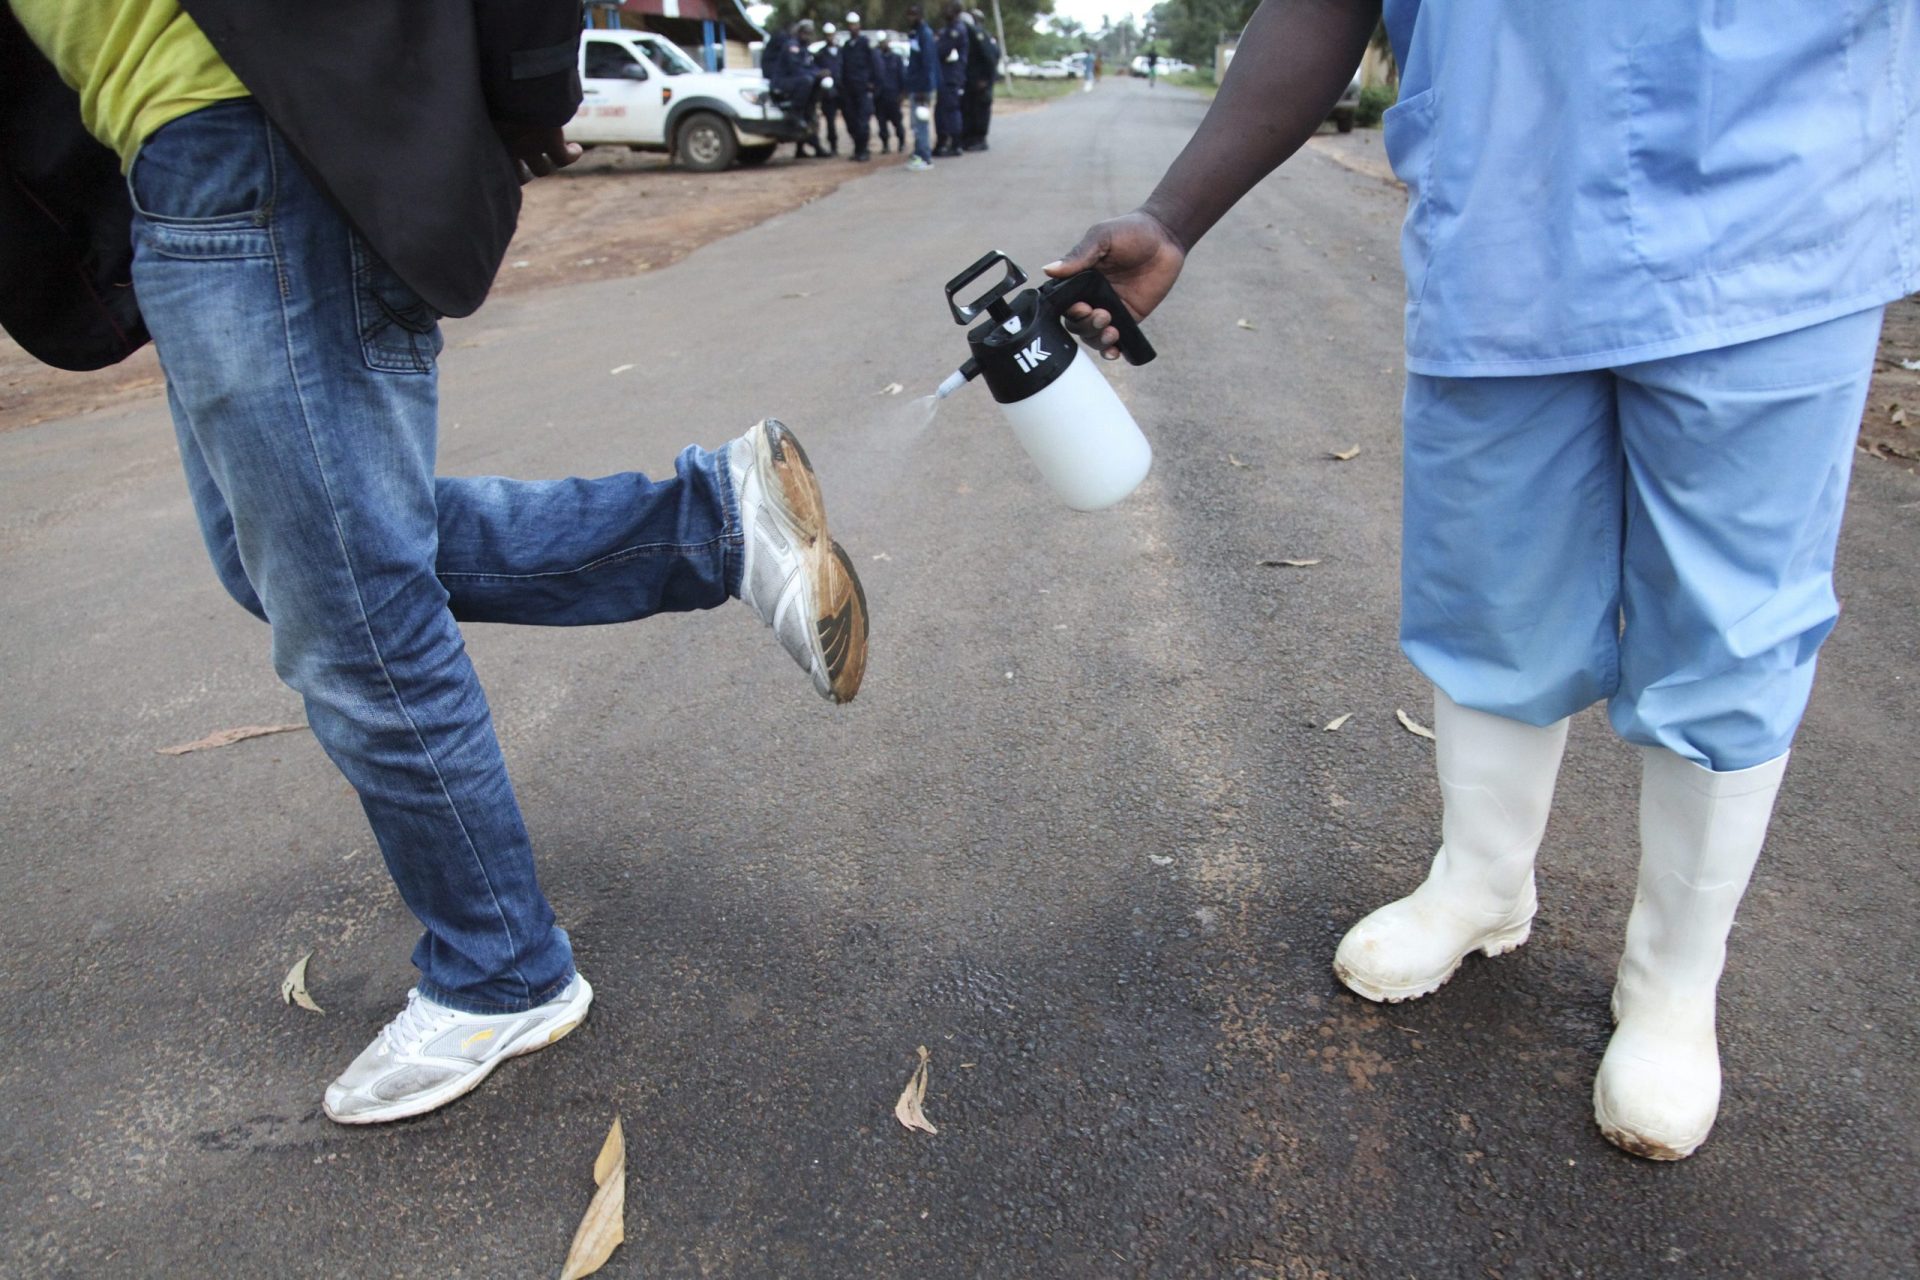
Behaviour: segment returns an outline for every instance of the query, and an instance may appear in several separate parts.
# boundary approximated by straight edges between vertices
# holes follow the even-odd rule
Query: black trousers
[[[881,145],[887,145],[889,128],[902,149],[906,146],[901,96],[876,95],[874,99],[874,115]]]
[[[991,81],[969,81],[963,104],[964,122],[962,133],[962,145],[985,143],[991,120],[994,86]]]
[[[873,100],[870,93],[862,89],[850,89],[841,96],[842,110],[854,152],[858,154],[866,152],[869,148],[870,136],[869,120],[873,113]]]

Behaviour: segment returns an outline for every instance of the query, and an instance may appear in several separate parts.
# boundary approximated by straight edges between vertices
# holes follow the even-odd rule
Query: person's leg
[[[1606,1136],[1630,1152],[1662,1159],[1684,1158],[1705,1139],[1717,1114],[1720,1080],[1715,1021],[1718,983],[1734,915],[1759,855],[1791,743],[1810,693],[1818,649],[1838,617],[1831,572],[1861,412],[1870,380],[1882,314],[1877,309],[1773,338],[1619,369],[1621,433],[1628,467],[1621,681],[1609,709],[1616,731],[1643,749],[1640,871],[1614,994],[1617,1028],[1595,1082],[1595,1117]]]
[[[838,97],[825,97],[820,104],[820,113],[823,119],[825,134],[827,141],[827,153],[837,155],[839,138],[838,129],[838,121],[840,110]]]
[[[1621,477],[1611,381],[1604,373],[1537,378],[1409,379],[1405,409],[1402,645],[1408,656],[1435,684],[1436,767],[1443,797],[1442,843],[1420,887],[1360,920],[1339,943],[1333,967],[1343,984],[1368,999],[1389,1001],[1418,997],[1439,988],[1473,950],[1496,956],[1525,942],[1536,909],[1533,861],[1545,829],[1569,715],[1610,691],[1614,677]]]
[[[924,164],[931,162],[932,146],[930,138],[930,122],[924,117],[928,107],[927,95],[922,94],[914,95],[911,106],[915,158]]]
[[[536,882],[532,854],[480,690],[433,569],[437,542],[433,466],[437,329],[428,313],[361,245],[250,102],[198,111],[160,130],[138,156],[131,183],[137,199],[135,279],[189,450],[189,475],[212,547],[231,539],[244,581],[272,626],[275,669],[304,697],[315,736],[355,787],[403,897],[427,930],[415,954],[425,993],[450,1008],[511,1013],[544,1003],[572,978],[571,950]]]
[[[863,93],[850,93],[846,99],[846,119],[853,155],[858,159],[865,159],[869,154],[870,139],[869,122],[872,111],[871,98]]]

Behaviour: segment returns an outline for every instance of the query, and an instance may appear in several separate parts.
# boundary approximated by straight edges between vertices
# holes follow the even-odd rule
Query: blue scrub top
[[[1880,305],[1920,288],[1920,0],[1384,0],[1384,17],[1401,70],[1401,99],[1384,117],[1386,152],[1411,197],[1403,231],[1408,369],[1431,376],[1528,375],[1607,367],[1755,340]]]

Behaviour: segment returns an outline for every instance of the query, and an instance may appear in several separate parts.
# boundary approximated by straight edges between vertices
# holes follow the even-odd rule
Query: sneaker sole
[[[1513,952],[1530,938],[1531,923],[1530,919],[1517,927],[1491,935],[1482,942],[1464,952],[1438,977],[1427,982],[1401,987],[1389,987],[1373,984],[1337,960],[1333,964],[1333,971],[1340,982],[1355,994],[1375,1003],[1397,1003],[1418,999],[1436,992],[1455,975],[1466,957],[1476,951],[1490,959]]]
[[[868,646],[868,610],[864,590],[845,550],[829,537],[823,497],[812,463],[791,431],[776,419],[763,421],[756,434],[757,463],[776,481],[768,490],[776,497],[779,516],[800,547],[815,614],[808,627],[809,644],[818,669],[827,674],[828,686],[824,696],[837,703],[851,702],[863,682]]]
[[[547,1028],[530,1032],[513,1048],[481,1063],[474,1072],[454,1079],[432,1091],[381,1110],[348,1116],[335,1115],[323,1102],[323,1111],[331,1121],[345,1125],[360,1125],[390,1122],[422,1115],[442,1107],[477,1088],[504,1061],[543,1049],[568,1035],[584,1021],[593,998],[592,988],[582,976],[579,993]]]

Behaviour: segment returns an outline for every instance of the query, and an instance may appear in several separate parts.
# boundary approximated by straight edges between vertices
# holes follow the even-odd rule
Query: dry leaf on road
[[[1232,467],[1239,468],[1246,468],[1248,464],[1240,460],[1234,455],[1230,453],[1227,456],[1227,460]]]
[[[1358,443],[1344,450],[1331,451],[1329,455],[1333,460],[1346,461],[1353,459],[1361,452],[1361,447]]]
[[[1324,726],[1324,731],[1331,732],[1338,732],[1351,718],[1353,713],[1348,712],[1338,716]]]
[[[1246,318],[1241,318],[1236,322],[1238,327],[1247,330],[1255,330],[1256,326]]]
[[[930,1053],[923,1044],[918,1049],[918,1063],[909,1081],[896,1103],[894,1111],[897,1120],[908,1129],[937,1135],[938,1129],[924,1116],[923,1105],[928,1083]]]
[[[224,747],[247,739],[307,729],[306,723],[263,726],[244,726],[217,732],[195,741],[157,749],[158,754],[177,756],[197,751]]]
[[[1410,733],[1431,740],[1435,738],[1433,731],[1413,719],[1402,709],[1396,708],[1396,716],[1401,725]]]
[[[1262,567],[1280,567],[1299,568],[1312,567],[1322,562],[1318,559],[1272,559],[1262,560],[1257,563]]]
[[[598,1271],[624,1239],[625,1147],[621,1122],[616,1115],[595,1163],[593,1174],[597,1189],[576,1231],[564,1262],[561,1280],[577,1280]]]
[[[895,382],[891,382],[884,387],[878,394],[893,396],[900,394],[904,389],[902,384]]]
[[[316,1013],[324,1012],[311,997],[306,986],[306,967],[313,953],[310,949],[294,963],[283,980],[279,991],[284,1003],[293,1004]]]
[[[613,368],[609,371],[611,375],[618,375],[628,371],[636,366],[631,363],[627,363]]]

